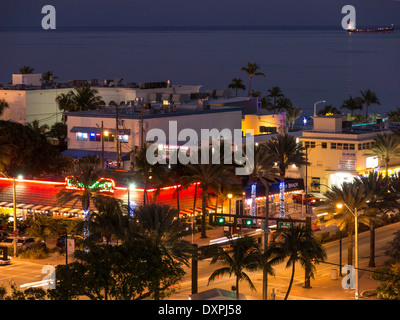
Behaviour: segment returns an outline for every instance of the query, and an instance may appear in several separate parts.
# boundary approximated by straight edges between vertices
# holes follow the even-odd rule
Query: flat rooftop
[[[201,105],[188,103],[190,104],[175,105],[175,107],[171,106],[165,106],[161,104],[147,104],[147,106],[143,108],[143,119],[168,117],[172,117],[192,115],[201,114],[220,113],[238,111],[242,113],[243,107],[237,106],[221,106],[205,108]],[[116,118],[116,106],[109,106],[101,109],[84,111],[68,112],[65,114],[70,117],[85,117],[108,118]],[[141,107],[137,106],[132,106],[122,105],[118,107],[118,117],[126,119],[141,119]]]

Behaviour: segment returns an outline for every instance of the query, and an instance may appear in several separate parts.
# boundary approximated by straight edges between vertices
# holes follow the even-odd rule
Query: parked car
[[[22,248],[22,250],[24,250],[34,245],[35,243],[34,239],[33,238],[19,237],[18,236],[17,246]],[[10,246],[14,244],[14,237],[8,237],[0,242],[0,246],[3,245]]]
[[[1,257],[0,260],[0,265],[6,265],[11,263],[11,256],[7,256],[9,257],[5,260],[4,261]]]
[[[10,236],[8,233],[2,230],[0,232],[0,242]]]
[[[316,196],[312,194],[308,194],[307,197],[307,201],[306,199],[304,194],[304,196],[301,194],[293,194],[292,197],[293,201],[297,203],[301,203],[306,204],[306,200],[310,206],[311,205],[315,205],[322,201],[322,198],[316,197]]]

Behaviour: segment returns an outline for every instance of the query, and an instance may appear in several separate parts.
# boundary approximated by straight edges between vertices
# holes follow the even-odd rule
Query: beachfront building
[[[165,135],[166,141],[158,142],[160,150],[171,150],[180,149],[186,152],[189,148],[185,146],[186,140],[179,140],[178,135],[183,130],[188,129],[194,132],[198,138],[198,145],[201,145],[202,131],[216,129],[208,139],[210,142],[216,139],[220,139],[222,130],[227,129],[233,134],[235,130],[241,130],[242,107],[213,107],[191,104],[177,106],[158,104],[145,104],[141,105],[132,105],[118,106],[118,121],[116,114],[117,107],[109,107],[99,110],[67,113],[68,121],[68,148],[63,155],[79,158],[85,155],[96,155],[100,158],[104,157],[105,162],[115,164],[119,152],[120,160],[124,157],[124,169],[130,169],[131,160],[128,155],[145,144],[152,144],[156,140],[147,138],[148,133],[153,129],[160,129]],[[116,137],[117,129],[120,143],[116,144]]]
[[[379,134],[387,133],[390,134],[394,125],[383,119],[379,119],[375,122],[369,123],[354,124],[350,121],[346,121],[346,115],[331,115],[333,116],[314,117],[314,122],[312,130],[302,132],[302,136],[299,139],[306,149],[309,165],[302,168],[304,179],[310,193],[323,193],[334,185],[340,185],[344,182],[350,182],[355,177],[366,173],[372,170],[380,170],[384,169],[384,165],[378,157],[366,155],[374,143],[374,138]],[[393,167],[400,167],[400,159],[393,159],[391,163]]]
[[[84,80],[72,80],[65,83],[42,84],[42,74],[13,74],[11,84],[4,86],[0,85],[0,99],[6,100],[9,106],[0,117],[1,120],[10,120],[25,124],[38,120],[40,125],[48,125],[50,128],[54,123],[62,121],[62,112],[60,111],[56,102],[56,97],[61,94],[65,94],[77,87],[89,85],[98,91],[102,105],[119,104],[141,97],[145,102],[160,101],[167,96],[176,101],[186,101],[199,94],[201,85],[172,85],[171,81],[144,83],[139,84],[133,83],[122,84],[121,79],[106,80],[99,82],[96,78],[90,81]],[[227,94],[225,91],[214,93],[223,97]]]

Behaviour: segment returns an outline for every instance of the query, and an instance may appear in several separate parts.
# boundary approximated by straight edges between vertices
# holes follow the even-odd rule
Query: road
[[[65,263],[65,257],[56,256],[51,258],[30,260],[17,258],[12,260],[12,264],[8,265],[0,266],[0,285],[10,290],[10,281],[13,281],[17,287],[23,284],[42,280],[45,275],[41,272],[44,265],[56,265]],[[221,264],[210,265],[211,258],[199,261],[198,286],[198,292],[207,290],[211,288],[219,288],[230,290],[235,283],[235,278],[221,277],[208,285],[208,279],[213,270],[219,268]],[[268,296],[270,298],[273,288],[276,294],[276,299],[282,299],[286,291],[291,275],[291,269],[286,269],[284,263],[274,267],[275,272],[275,276],[268,276]],[[394,236],[394,232],[400,229],[400,223],[397,223],[376,229],[376,260],[377,266],[381,265],[386,258],[383,254],[388,247],[388,242],[392,240]],[[252,281],[257,289],[257,291],[251,291],[246,283],[240,282],[240,292],[244,294],[247,299],[256,300],[262,300],[262,272],[254,272],[249,274]],[[322,288],[325,286],[330,286],[333,282],[330,280],[331,270],[334,265],[322,263],[317,266],[317,270],[315,274],[315,279],[311,281],[312,290],[317,289],[317,284]],[[175,288],[175,293],[169,299],[184,300],[188,299],[191,292],[191,272],[190,268],[186,268],[187,273],[183,281]],[[360,268],[366,268],[369,260],[369,231],[359,234]],[[311,299],[300,292],[304,282],[304,271],[297,265],[294,282],[290,297],[292,299]],[[327,255],[327,262],[339,264],[339,245],[337,240],[324,245]],[[370,272],[360,272],[360,293],[364,290],[376,288],[377,283],[371,285]],[[347,264],[347,239],[343,239],[342,252],[342,264]],[[354,290],[349,290],[345,293],[350,299],[354,294]],[[321,296],[325,293],[319,293]],[[340,286],[338,282],[335,283]],[[325,297],[318,297],[322,299]]]
[[[354,298],[354,290],[345,290],[341,288],[341,281],[332,282],[331,277],[332,267],[339,271],[339,267],[331,264],[339,264],[339,240],[324,244],[327,255],[326,263],[320,263],[317,267],[315,274],[315,279],[310,281],[313,288],[319,286],[323,289],[326,286],[327,296],[323,296],[323,290],[318,291],[318,299],[333,299],[329,295],[330,285],[335,285],[336,290],[340,291],[341,296],[337,296],[338,299]],[[204,291],[213,288],[218,288],[229,290],[235,285],[235,278],[226,276],[220,278],[212,282],[208,286],[208,279],[212,271],[222,266],[221,264],[210,265],[211,258],[200,261],[198,267],[198,292]],[[276,295],[276,299],[283,299],[285,293],[291,277],[291,268],[287,269],[283,263],[274,267],[275,272],[275,276],[268,276],[268,296],[270,300],[273,288]],[[376,266],[381,266],[386,259],[384,253],[388,246],[388,242],[392,240],[396,231],[400,229],[400,222],[376,229]],[[245,282],[240,283],[240,292],[244,294],[247,299],[256,300],[262,300],[262,272],[254,272],[249,275],[255,286],[258,291],[251,291]],[[359,268],[373,270],[367,267],[369,260],[369,230],[359,234]],[[299,291],[312,292],[309,288],[301,290],[304,284],[304,270],[297,264],[295,275],[294,282],[290,297],[292,299],[311,299],[312,294],[307,293],[307,296],[295,296],[296,287]],[[186,278],[176,289],[176,293],[169,298],[173,299],[188,299],[191,292],[191,277],[190,268],[188,268]],[[360,271],[360,293],[366,290],[375,289],[378,283],[370,278],[372,272],[364,271]],[[342,240],[342,265],[347,265],[347,237]]]

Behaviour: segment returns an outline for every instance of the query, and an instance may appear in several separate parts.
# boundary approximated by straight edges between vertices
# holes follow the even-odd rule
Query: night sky
[[[357,26],[386,26],[392,24],[400,26],[400,0],[360,0],[356,1],[340,0],[139,0],[33,0],[2,0],[0,27],[40,27],[43,16],[40,9],[45,5],[50,4],[56,8],[57,27],[90,26],[241,26],[340,26],[342,17],[341,8],[345,5],[353,5],[357,11]]]

